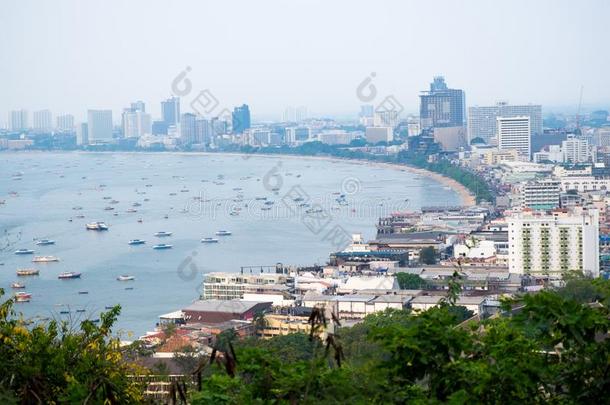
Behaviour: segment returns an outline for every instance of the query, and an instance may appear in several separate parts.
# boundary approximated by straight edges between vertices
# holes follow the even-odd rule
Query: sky
[[[543,104],[545,111],[577,107],[582,85],[584,106],[610,108],[610,23],[610,0],[467,1],[445,0],[362,1],[274,0],[267,1],[235,0],[215,1],[85,0],[2,0],[0,8],[0,122],[5,122],[9,110],[24,108],[31,111],[49,108],[55,114],[72,113],[81,121],[89,108],[112,109],[115,122],[120,119],[120,111],[132,101],[143,99],[154,118],[160,116],[160,101],[172,94],[172,80],[187,68],[192,90],[182,98],[183,113],[202,90],[207,90],[218,102],[218,110],[248,103],[255,119],[279,119],[287,106],[306,106],[313,116],[356,115],[362,102],[356,88],[374,73],[371,83],[377,89],[372,105],[391,95],[404,107],[404,114],[417,113],[419,92],[427,89],[434,75],[444,75],[449,86],[465,90],[467,105],[487,105],[499,101]]]

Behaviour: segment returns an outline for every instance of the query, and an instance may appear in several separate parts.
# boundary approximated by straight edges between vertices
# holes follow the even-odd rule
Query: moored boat
[[[163,231],[159,231],[154,234],[154,236],[159,237],[168,237],[172,235],[172,232]]]
[[[18,292],[14,294],[16,302],[29,302],[32,296],[32,294],[30,293],[22,292]]]
[[[200,242],[205,243],[218,243],[219,240],[217,238],[207,237],[200,240],[202,241]]]
[[[153,246],[153,249],[159,250],[166,249],[171,249],[173,246],[170,244],[158,244]]]
[[[59,258],[55,256],[35,256],[32,260],[32,262],[37,262],[41,263],[50,262],[58,262],[59,260]]]
[[[40,271],[37,269],[18,269],[16,272],[17,276],[30,276],[39,275]]]
[[[131,281],[135,280],[135,277],[131,275],[120,275],[122,276],[118,276],[117,279],[119,281]]]
[[[41,239],[36,242],[36,245],[44,246],[47,245],[54,245],[55,243],[55,241],[54,240],[46,239]]]
[[[89,230],[104,231],[109,229],[109,227],[103,222],[94,222],[86,224],[86,229]]]
[[[216,235],[219,236],[228,236],[232,234],[230,231],[224,230],[220,230],[216,232]]]
[[[11,284],[11,288],[16,289],[21,289],[25,288],[25,285],[21,283],[15,282]]]
[[[58,275],[58,279],[72,279],[79,278],[81,277],[81,273],[77,272],[63,272]]]
[[[34,252],[34,250],[28,249],[19,249],[15,251],[14,254],[19,255],[24,255],[33,254]]]
[[[133,239],[128,242],[129,245],[138,245],[145,244],[146,242],[145,240],[137,239]]]

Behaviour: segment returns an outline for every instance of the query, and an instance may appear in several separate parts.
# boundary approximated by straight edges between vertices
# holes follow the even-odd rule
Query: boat
[[[68,310],[62,310],[58,312],[61,314],[70,314],[70,311]]]
[[[159,237],[168,237],[172,235],[172,232],[163,231],[159,231],[154,234],[154,236]]]
[[[46,239],[42,239],[38,241],[37,240],[36,245],[42,246],[49,245],[54,245],[55,243],[55,241],[54,240]]]
[[[131,205],[134,207],[139,207],[143,204],[137,203],[139,202],[135,202]]]
[[[81,295],[86,295],[90,293],[87,291],[78,291],[78,294]]]
[[[21,289],[25,288],[25,285],[21,283],[15,282],[11,284],[11,288],[16,289]]]
[[[136,213],[137,211],[136,209],[132,208],[128,209],[127,208],[127,213]]]
[[[264,205],[268,205],[269,206],[274,204],[274,202],[272,201],[265,201]]]
[[[108,206],[107,206],[103,209],[106,211],[110,211],[114,210],[114,207]]]
[[[145,240],[137,239],[133,239],[128,242],[129,245],[141,245],[146,243],[146,241]]]
[[[33,254],[34,252],[34,250],[28,249],[19,249],[15,251],[14,254],[18,255],[22,255]]]
[[[32,296],[32,294],[30,293],[22,292],[18,292],[16,293],[15,294],[15,298],[16,302],[29,302]]]
[[[120,275],[122,276],[118,276],[117,279],[119,281],[130,281],[135,280],[135,277],[130,275]]]
[[[170,244],[158,244],[153,246],[153,249],[158,250],[167,249],[171,249],[173,246]]]
[[[110,201],[110,204],[114,204],[112,205],[117,204],[120,202],[117,200],[112,199],[114,200]]]
[[[220,241],[217,238],[207,237],[200,240],[202,241],[200,242],[205,243],[217,243]]]
[[[39,275],[40,271],[37,269],[18,269],[16,272],[17,276],[30,276]]]
[[[216,235],[219,236],[228,236],[232,234],[230,231],[224,230],[220,230],[216,232]]]
[[[266,197],[256,197],[255,200],[265,200],[268,198]]]
[[[125,290],[132,290],[135,288],[131,287],[126,287]]]
[[[79,313],[83,313],[87,311],[84,309],[77,309],[76,312]]]
[[[104,231],[109,229],[109,227],[103,222],[94,222],[86,224],[86,229],[89,230]]]
[[[142,223],[143,221],[142,217],[141,219],[140,217],[137,221],[138,223]]]
[[[79,278],[81,277],[81,273],[77,272],[63,272],[58,275],[58,279],[72,279]]]
[[[59,260],[60,259],[55,256],[35,256],[32,260],[32,262],[44,263],[49,262],[58,262]]]

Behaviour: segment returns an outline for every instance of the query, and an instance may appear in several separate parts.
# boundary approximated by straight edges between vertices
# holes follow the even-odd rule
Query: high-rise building
[[[290,145],[298,144],[301,143],[306,142],[310,139],[311,131],[309,127],[289,127],[285,129],[285,142]]]
[[[374,112],[374,118],[373,122],[375,127],[390,127],[393,129],[397,127],[399,123],[399,111],[393,110],[387,110],[381,109]]]
[[[9,129],[12,131],[20,131],[28,129],[29,125],[28,118],[28,111],[23,109],[19,110],[11,111],[9,115]]]
[[[508,225],[509,249],[509,269],[510,273],[541,275],[559,278],[565,273],[573,271],[584,273],[593,277],[599,277],[599,215],[596,209],[585,209],[577,207],[571,210],[560,209],[549,212],[529,211],[517,212],[507,217]]]
[[[558,207],[560,203],[561,183],[559,180],[551,179],[540,179],[542,180],[529,181],[521,184],[521,208],[530,208],[536,210],[550,210]]]
[[[89,144],[88,131],[88,124],[86,123],[82,123],[77,126],[77,134],[76,132],[77,140],[77,145],[87,145]]]
[[[105,142],[112,141],[113,137],[113,133],[112,110],[88,110],[88,142],[91,143],[100,142],[98,141]]]
[[[248,105],[244,104],[239,107],[235,107],[232,116],[232,129],[233,133],[238,134],[243,133],[247,129],[251,128],[250,111]]]
[[[152,122],[150,114],[148,114],[140,110],[126,109],[122,113],[123,135],[125,138],[136,137],[140,137],[144,135],[152,133]]]
[[[575,163],[584,163],[590,161],[589,144],[586,139],[580,139],[571,134],[568,135],[566,140],[562,141],[562,145],[561,147],[564,157],[564,162]]]
[[[177,97],[172,97],[162,102],[161,103],[162,117],[167,126],[175,126],[179,123],[180,117],[180,99]]]
[[[500,102],[493,106],[475,106],[469,108],[468,121],[468,131],[469,141],[478,138],[482,138],[488,144],[492,144],[497,133],[497,116],[505,117],[526,116],[530,116],[531,130],[532,136],[543,135],[542,109],[541,105],[510,105],[505,102]]]
[[[197,118],[195,124],[195,138],[194,143],[203,144],[207,145],[211,143],[213,138],[213,129],[210,120],[205,119],[201,118]]]
[[[70,114],[63,114],[65,115],[61,115],[57,116],[56,121],[56,128],[61,131],[73,131],[74,129],[74,116]]]
[[[130,106],[130,107],[132,111],[138,111],[143,113],[147,112],[145,110],[145,104],[143,101],[139,100],[135,102],[132,102]]]
[[[430,85],[430,90],[422,93],[420,96],[420,120],[422,129],[426,129],[438,127],[456,127],[465,126],[466,122],[465,105],[465,93],[459,89],[449,89],[446,84],[443,76],[437,76]]]
[[[497,117],[498,149],[501,150],[509,150],[514,149],[529,160],[531,155],[531,137],[530,120],[529,116],[518,116],[516,117]]]
[[[46,109],[45,110],[35,111],[33,114],[33,130],[40,132],[49,132],[53,129],[52,122],[52,115],[50,110]]]
[[[377,126],[375,127],[367,127],[365,133],[366,141],[371,144],[375,144],[379,142],[391,142],[393,139],[393,128],[389,126]]]
[[[180,137],[183,144],[190,144],[197,143],[196,134],[196,124],[197,116],[192,113],[185,113],[181,115],[180,124]]]

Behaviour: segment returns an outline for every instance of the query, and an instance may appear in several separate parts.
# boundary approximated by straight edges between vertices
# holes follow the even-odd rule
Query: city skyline
[[[352,116],[360,104],[355,94],[356,87],[371,73],[376,72],[375,85],[381,93],[394,95],[410,114],[418,112],[418,93],[426,88],[431,76],[443,74],[453,88],[465,89],[468,106],[491,105],[503,99],[513,104],[541,104],[550,110],[578,105],[580,88],[584,87],[583,108],[607,107],[606,89],[610,88],[610,80],[601,71],[610,58],[602,52],[608,29],[602,20],[610,6],[604,1],[590,1],[575,7],[569,2],[514,3],[494,5],[473,1],[461,5],[440,1],[423,4],[383,2],[372,8],[367,3],[355,2],[325,5],[324,13],[310,3],[297,3],[292,7],[273,2],[263,6],[240,2],[237,14],[233,6],[186,3],[169,16],[160,3],[78,4],[66,1],[56,4],[25,2],[1,6],[0,20],[9,34],[0,39],[0,52],[9,62],[0,78],[5,95],[0,101],[0,112],[24,108],[31,111],[49,109],[59,114],[71,113],[81,122],[89,109],[112,109],[116,118],[127,103],[140,98],[150,104],[152,117],[160,116],[158,101],[171,96],[170,81],[189,66],[194,89],[209,89],[225,105],[250,105],[257,119],[279,119],[288,106],[306,105],[312,115]],[[299,19],[317,22],[308,30],[292,30],[293,22]],[[231,16],[229,27],[212,18],[201,24],[200,15]],[[330,37],[314,27],[326,25],[342,34]],[[45,65],[30,63],[32,54]],[[146,24],[138,18],[145,10]],[[267,52],[279,48],[283,52]]]

